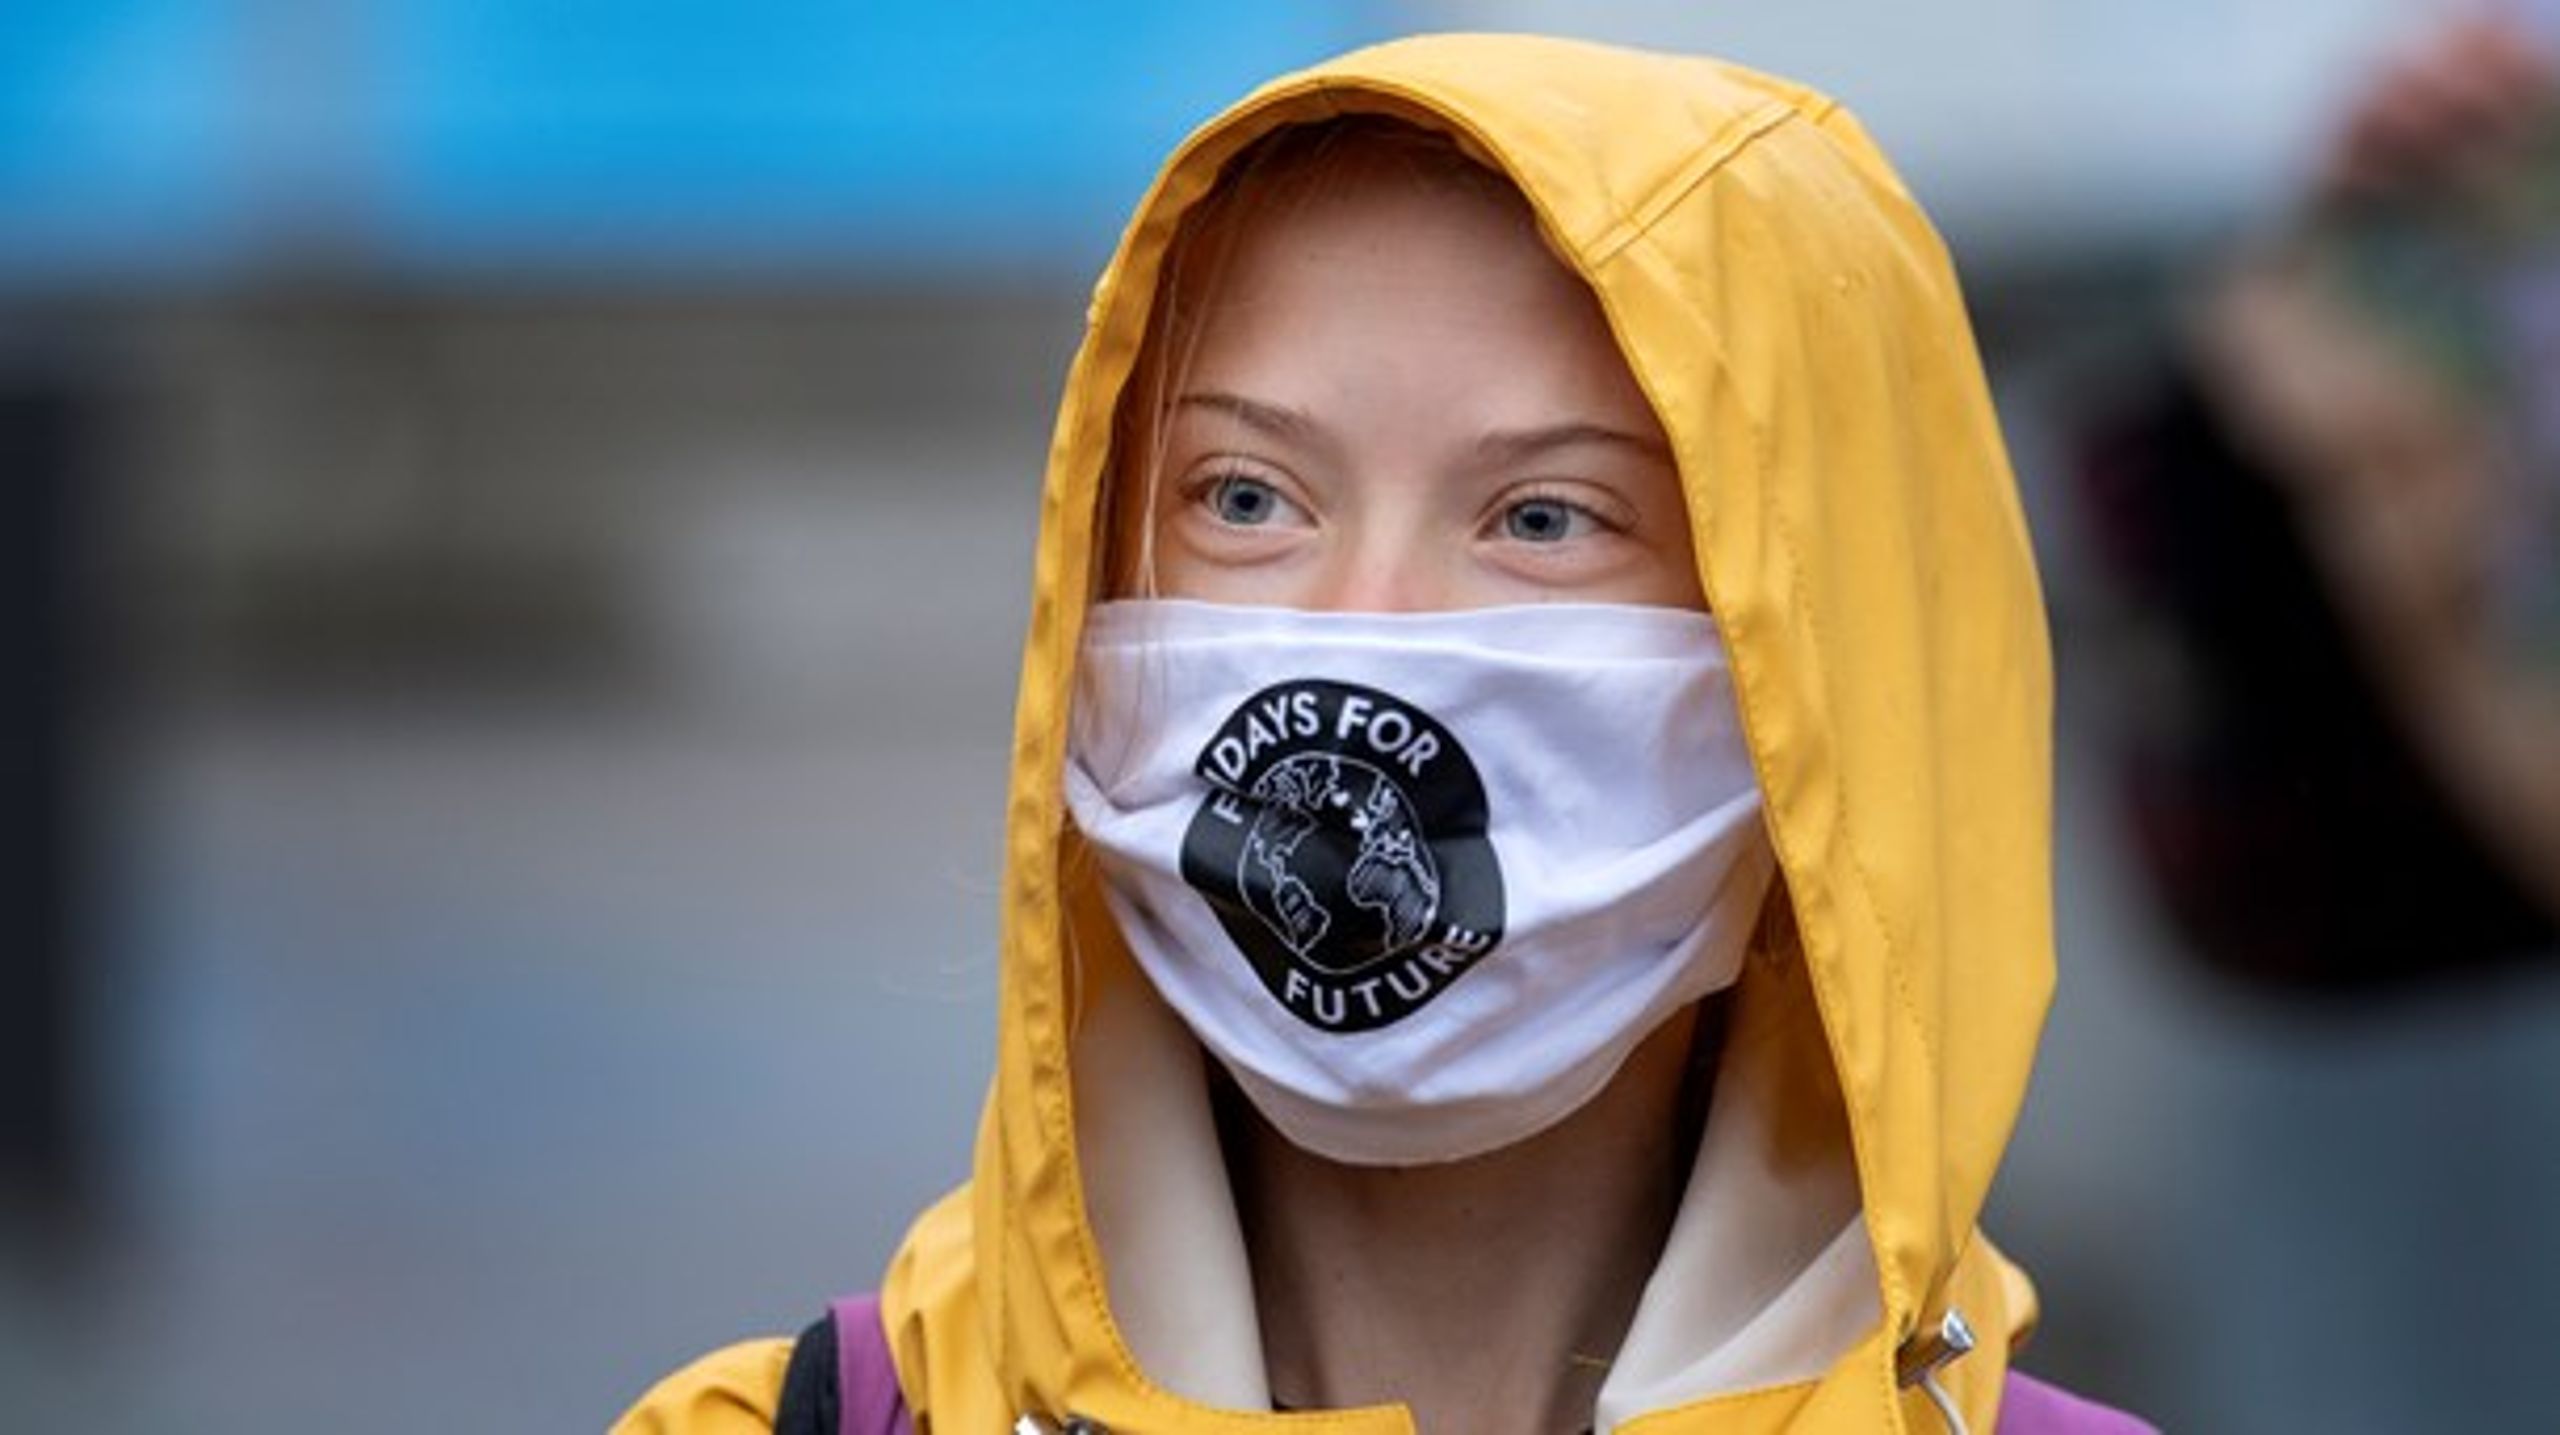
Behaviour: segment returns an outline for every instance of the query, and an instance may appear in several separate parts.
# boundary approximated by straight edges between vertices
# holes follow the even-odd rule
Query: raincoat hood
[[[1092,591],[1115,406],[1138,358],[1167,245],[1230,156],[1278,126],[1374,111],[1447,133],[1526,195],[1551,250],[1590,287],[1673,448],[1683,478],[1703,585],[1722,631],[1790,909],[1768,924],[1736,989],[1713,1119],[1753,1131],[1761,1170],[1839,1163],[1859,1267],[1874,1290],[1865,1330],[1803,1378],[1626,1414],[1621,1430],[1937,1430],[1940,1419],[1904,1374],[1956,1309],[1984,1338],[1941,1379],[1975,1430],[1991,1430],[2009,1346],[2034,1318],[2028,1286],[1979,1236],[1975,1223],[2022,1099],[2051,981],[2048,862],[2050,673],[2043,610],[2011,477],[1951,266],[1937,235],[1853,117],[1820,94],[1727,64],[1523,37],[1447,36],[1392,42],[1274,81],[1204,126],[1167,162],[1097,286],[1050,450],[1012,761],[997,1069],[969,1185],[921,1218],[882,1289],[886,1324],[910,1403],[937,1431],[1002,1431],[1025,1411],[1130,1432],[1294,1428],[1364,1434],[1410,1428],[1392,1407],[1274,1417],[1174,1389],[1130,1338],[1091,1168],[1127,1112],[1098,1123],[1103,1064],[1156,1038],[1092,1040],[1115,985],[1137,981],[1073,882],[1062,790],[1078,646]],[[1182,1220],[1179,1193],[1159,1193],[1154,1220]]]

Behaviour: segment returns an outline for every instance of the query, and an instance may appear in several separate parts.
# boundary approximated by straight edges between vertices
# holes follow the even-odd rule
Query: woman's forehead
[[[1421,397],[1440,387],[1498,400],[1504,390],[1545,390],[1550,404],[1622,406],[1641,400],[1588,288],[1548,251],[1524,202],[1505,188],[1414,183],[1396,155],[1336,154],[1329,168],[1286,176],[1267,189],[1250,185],[1217,207],[1201,242],[1176,273],[1175,332],[1166,357],[1179,365],[1169,402],[1199,384],[1227,390],[1279,383],[1281,401],[1311,405],[1337,389],[1393,387]]]
[[[1331,286],[1371,285],[1407,288],[1492,285],[1549,286],[1566,293],[1575,281],[1544,247],[1526,201],[1505,181],[1452,152],[1425,159],[1404,146],[1356,139],[1280,163],[1243,165],[1201,209],[1172,274],[1177,319],[1210,308],[1254,307]]]

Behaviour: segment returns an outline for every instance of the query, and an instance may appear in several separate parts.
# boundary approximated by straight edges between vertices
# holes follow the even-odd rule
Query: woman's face
[[[1157,481],[1139,484],[1117,519],[1122,553],[1152,568],[1121,583],[1163,596],[1319,610],[1439,610],[1549,601],[1594,601],[1704,608],[1681,487],[1667,442],[1586,288],[1546,251],[1517,197],[1424,179],[1354,155],[1316,182],[1231,212],[1213,273],[1188,275],[1170,350],[1189,352],[1171,364]]]

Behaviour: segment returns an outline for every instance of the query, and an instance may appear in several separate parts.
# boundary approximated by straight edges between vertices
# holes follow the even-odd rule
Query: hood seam
[[[1785,100],[1771,100],[1714,130],[1702,143],[1697,154],[1645,194],[1637,203],[1620,213],[1609,227],[1588,243],[1586,263],[1595,270],[1606,265],[1627,246],[1651,231],[1652,226],[1764,135],[1792,118],[1807,118],[1799,108]]]
[[[1830,1024],[1843,999],[1821,964],[1813,961],[1800,937],[1798,959],[1805,962],[1825,1038],[1826,1055],[1841,1091],[1844,1114],[1850,1121],[1851,1156],[1859,1177],[1861,1222],[1876,1260],[1884,1322],[1890,1326],[1919,1303],[1883,1250],[1883,1238],[1873,1217],[1872,1194],[1880,1188],[1870,1164],[1870,1133],[1878,1123],[1856,1083],[1841,1065],[1841,1044]],[[1884,948],[1904,1020],[1916,1025],[1916,1013],[1902,987],[1900,951],[1875,913],[1871,879],[1851,837],[1844,795],[1835,783],[1830,808],[1855,877],[1856,895]],[[1769,518],[1787,555],[1787,593],[1791,604],[1817,630],[1816,606],[1805,602],[1801,587],[1802,549],[1790,518],[1782,511],[1773,511]],[[1756,139],[1799,111],[1781,101],[1754,113],[1762,122],[1677,187],[1683,198]],[[1740,659],[1741,642],[1733,644],[1736,701],[1743,712],[1746,737],[1769,730],[1767,696],[1758,681],[1744,681],[1746,666]],[[1610,319],[1613,333],[1623,334],[1610,292],[1599,280],[1600,260],[1582,259],[1584,279]],[[1746,413],[1755,463],[1766,473],[1773,467],[1765,426]],[[1658,413],[1669,412],[1655,396],[1655,379],[1622,338],[1621,349],[1630,355],[1629,367]],[[1768,824],[1782,874],[1790,869],[1787,853],[1793,849],[1774,815],[1779,804],[1771,802]],[[1898,1409],[1888,1361],[1882,1372],[1881,1398],[1888,1411]],[[1623,252],[1628,244],[1652,237],[1651,220],[1645,227],[1631,230],[1611,257]],[[1747,744],[1766,791],[1764,755],[1768,750],[1755,741]],[[1721,346],[1710,344],[1707,362],[1719,373],[1729,372]],[[1702,558],[1699,573],[1712,605],[1717,604],[1716,586]],[[1651,207],[1654,221],[1676,205],[1667,202]],[[1796,884],[1789,880],[1787,901],[1794,905]],[[1934,1049],[1923,1037],[1922,1048],[1934,1060]],[[1898,1343],[1903,1333],[1896,1327],[1892,1333]]]

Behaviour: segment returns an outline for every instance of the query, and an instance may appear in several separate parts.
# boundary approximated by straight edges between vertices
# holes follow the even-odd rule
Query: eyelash
[[[1268,475],[1247,465],[1236,463],[1222,463],[1194,477],[1176,491],[1183,503],[1208,506],[1225,484],[1238,481],[1252,482],[1268,488],[1285,500],[1291,501],[1285,487]]]

